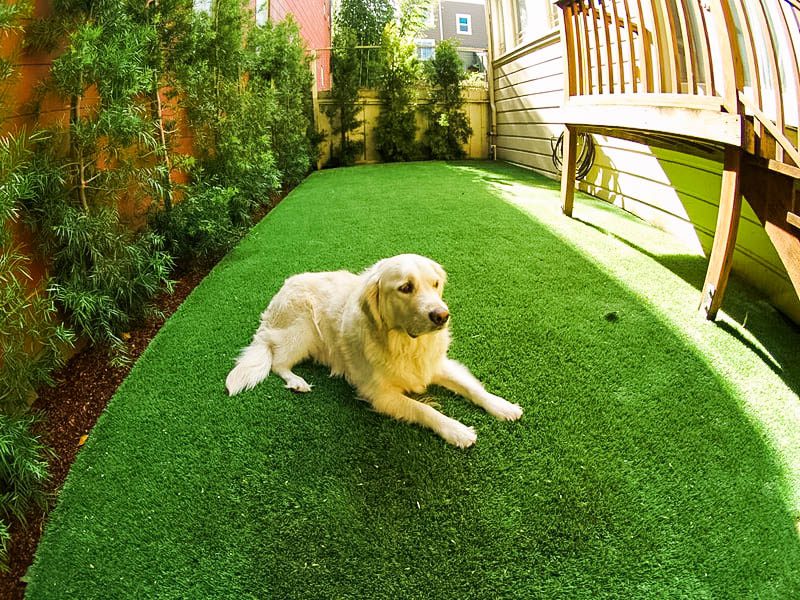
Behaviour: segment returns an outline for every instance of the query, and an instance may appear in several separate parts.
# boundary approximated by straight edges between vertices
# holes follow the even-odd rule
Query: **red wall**
[[[331,80],[330,78],[329,49],[331,45],[331,0],[269,0],[269,19],[274,22],[283,20],[287,14],[292,14],[300,28],[302,36],[308,49],[312,53],[316,51],[316,77],[318,90],[325,90],[330,89]]]

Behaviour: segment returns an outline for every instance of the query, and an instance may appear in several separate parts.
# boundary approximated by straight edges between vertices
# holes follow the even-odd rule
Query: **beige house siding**
[[[685,238],[694,252],[707,255],[710,250],[716,223],[722,167],[720,162],[604,136],[594,136],[597,151],[594,166],[584,180],[578,183],[578,189],[613,203],[663,229]],[[562,49],[557,32],[493,59],[493,78],[497,126],[495,139],[497,158],[534,169],[552,178],[559,178],[551,159],[551,140],[564,131],[559,115],[564,96]],[[750,206],[745,201],[737,241],[733,269],[766,294],[775,306],[800,323],[800,303],[777,253]]]

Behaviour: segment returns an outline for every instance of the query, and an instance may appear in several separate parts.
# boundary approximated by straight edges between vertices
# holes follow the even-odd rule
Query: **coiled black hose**
[[[595,147],[593,139],[591,135],[580,133],[577,136],[576,178],[577,179],[584,179],[593,165],[595,157]],[[563,154],[563,148],[564,132],[557,138],[551,138],[552,160],[556,170],[560,173],[562,168]]]

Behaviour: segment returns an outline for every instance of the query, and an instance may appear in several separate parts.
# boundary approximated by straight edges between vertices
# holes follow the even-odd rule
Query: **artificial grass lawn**
[[[581,197],[573,221],[559,214],[557,184],[511,166],[489,163],[424,163],[360,167],[315,173],[254,229],[193,293],[148,348],[99,421],[66,482],[30,573],[29,598],[266,598],[798,597],[800,590],[800,418],[798,357],[800,336],[767,305],[733,282],[719,326],[702,321],[695,313],[705,261],[683,255],[679,243],[613,208]],[[431,432],[395,422],[369,411],[345,383],[312,364],[297,369],[315,388],[311,395],[292,395],[275,375],[250,392],[228,399],[222,383],[239,349],[250,341],[260,312],[288,275],[309,270],[362,269],[381,257],[403,252],[419,252],[441,261],[451,276],[445,295],[453,314],[451,355],[467,364],[494,392],[522,405],[527,412],[519,423],[500,423],[466,401],[437,388],[430,392],[445,413],[477,427],[478,445],[466,451],[449,447]],[[736,322],[747,313],[747,330]]]

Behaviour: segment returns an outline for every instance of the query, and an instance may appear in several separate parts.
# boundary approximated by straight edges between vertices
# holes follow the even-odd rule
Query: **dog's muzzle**
[[[437,309],[430,312],[428,316],[433,323],[438,327],[443,327],[447,322],[449,318],[449,314],[448,310],[444,309]]]

